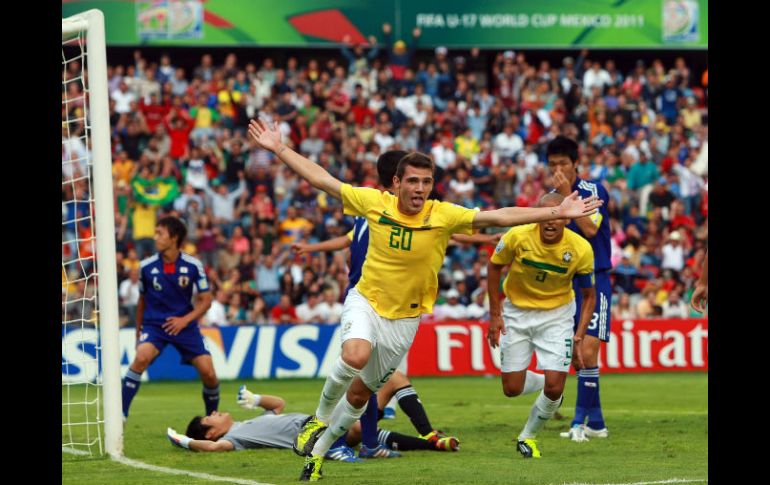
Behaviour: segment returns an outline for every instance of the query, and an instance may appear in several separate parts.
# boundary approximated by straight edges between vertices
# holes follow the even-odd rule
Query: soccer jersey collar
[[[433,201],[429,199],[425,201],[423,207],[419,213],[413,215],[405,214],[398,209],[398,197],[386,192],[384,193],[387,194],[386,201],[386,209],[383,210],[383,216],[396,220],[417,224],[421,224],[430,213],[432,209]]]
[[[573,192],[579,188],[579,184],[584,180],[579,177],[576,177],[575,181],[573,184],[571,189]]]

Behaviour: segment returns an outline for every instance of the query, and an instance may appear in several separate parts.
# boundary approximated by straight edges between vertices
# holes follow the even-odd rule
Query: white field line
[[[566,483],[561,485],[645,485],[664,484],[687,483],[708,483],[708,479],[688,479],[675,478],[671,479],[656,481],[635,482],[633,483],[596,484],[578,483],[579,482],[571,483]]]
[[[233,483],[241,485],[273,485],[256,481],[230,477],[223,477],[209,474],[158,466],[145,463],[125,457],[112,457],[113,460],[122,464],[136,468],[162,473],[177,475],[184,475],[211,481]],[[89,453],[74,449],[62,447],[63,452],[81,455],[86,455]]]

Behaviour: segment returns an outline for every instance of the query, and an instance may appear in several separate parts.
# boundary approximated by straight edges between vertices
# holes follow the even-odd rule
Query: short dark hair
[[[187,427],[185,434],[189,437],[196,440],[206,440],[206,434],[211,427],[207,425],[202,424],[203,416],[195,416],[190,422]]]
[[[379,178],[379,182],[384,188],[388,189],[392,187],[393,183],[393,178],[396,173],[399,162],[404,156],[408,155],[408,152],[401,150],[391,150],[379,155],[377,162],[377,170]]]
[[[578,146],[575,141],[563,135],[559,135],[550,142],[547,146],[546,154],[548,158],[552,155],[566,155],[573,163],[578,161]]]
[[[177,237],[177,247],[180,249],[187,235],[187,229],[184,223],[178,218],[174,216],[165,216],[157,222],[157,226],[161,226],[166,228],[171,238]]]
[[[403,176],[408,165],[416,168],[425,168],[430,169],[432,174],[434,171],[434,163],[430,157],[420,152],[412,152],[405,156],[399,161],[396,172],[396,175],[400,180]]]

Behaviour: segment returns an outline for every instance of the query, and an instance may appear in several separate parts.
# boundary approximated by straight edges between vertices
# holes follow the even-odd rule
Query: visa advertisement
[[[218,377],[223,380],[303,377],[307,378],[326,377],[331,366],[340,354],[340,325],[306,324],[279,326],[244,326],[201,329],[205,343],[211,354]],[[610,342],[603,344],[599,366],[603,373],[698,371],[708,371],[708,318],[700,319],[665,319],[612,321]],[[486,340],[487,322],[471,321],[421,323],[408,357],[408,375],[415,376],[471,375],[500,375],[499,348],[491,349]],[[62,331],[62,383],[95,382],[99,371],[96,355],[98,331],[95,327]],[[198,380],[197,373],[192,366],[181,364],[179,354],[172,346],[168,346],[143,375],[143,380]],[[120,329],[121,376],[125,373],[135,355],[135,328]],[[535,357],[530,368],[537,369]]]

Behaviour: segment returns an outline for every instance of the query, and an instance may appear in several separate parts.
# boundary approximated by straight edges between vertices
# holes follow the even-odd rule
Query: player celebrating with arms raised
[[[369,247],[359,283],[346,296],[341,322],[342,354],[327,376],[316,413],[298,435],[295,449],[307,456],[300,479],[304,481],[320,480],[324,455],[334,441],[346,431],[363,413],[370,395],[386,382],[412,343],[422,314],[432,312],[438,288],[437,275],[443,261],[450,236],[454,233],[470,233],[476,228],[496,226],[503,227],[562,218],[580,217],[592,213],[601,203],[594,197],[582,200],[574,193],[558,207],[526,208],[505,208],[483,212],[464,208],[450,203],[426,200],[434,184],[434,164],[428,156],[414,152],[401,159],[394,177],[394,195],[374,189],[354,187],[335,178],[320,166],[295,152],[282,143],[277,123],[270,127],[262,121],[251,120],[248,135],[260,146],[275,153],[278,158],[317,188],[342,201],[345,213],[366,217],[369,224]]]
[[[571,361],[578,369],[583,367],[580,344],[585,334],[592,313],[595,296],[593,270],[593,250],[586,240],[571,230],[565,230],[566,218],[511,228],[502,238],[488,264],[488,291],[490,306],[490,320],[487,337],[492,347],[501,346],[501,364],[503,392],[506,396],[511,397],[542,389],[535,401],[526,424],[517,439],[517,449],[526,458],[541,457],[535,438],[537,432],[553,415],[561,403],[563,391]],[[580,323],[573,336],[573,316],[575,312],[575,293],[572,286],[574,281],[585,301],[580,317]],[[538,207],[557,207],[565,198],[558,193],[549,193],[541,197]],[[511,265],[504,283],[504,293],[507,298],[501,306],[499,291],[502,267]],[[544,370],[544,379],[526,369],[530,366],[533,349],[536,353],[538,367]]]

